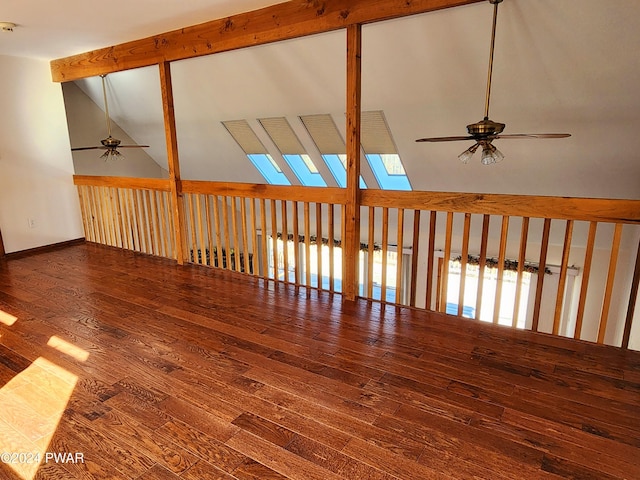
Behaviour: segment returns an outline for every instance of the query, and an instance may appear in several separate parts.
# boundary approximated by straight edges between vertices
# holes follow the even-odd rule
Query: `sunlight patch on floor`
[[[11,326],[17,321],[17,317],[14,316],[2,310],[0,310],[0,323],[5,324],[3,325]]]
[[[10,467],[24,480],[33,480],[41,463],[45,461],[45,454],[66,408],[78,380],[77,376],[43,357],[39,357],[28,367],[14,377],[0,389],[0,452],[25,453],[22,458],[15,458],[16,461],[4,462],[6,467]],[[88,352],[53,335],[47,344],[78,360],[85,361],[89,356]]]

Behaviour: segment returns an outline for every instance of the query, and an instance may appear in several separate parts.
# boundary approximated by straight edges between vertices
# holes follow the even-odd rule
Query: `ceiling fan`
[[[470,140],[474,140],[476,143],[462,153],[458,157],[463,163],[467,163],[479,147],[482,147],[481,164],[486,165],[497,163],[505,157],[491,142],[497,139],[508,139],[531,138],[543,139],[552,138],[565,138],[572,135],[563,133],[525,134],[502,134],[506,124],[495,122],[489,119],[489,111],[491,86],[498,5],[504,0],[487,0],[494,5],[490,50],[484,117],[481,121],[467,125],[468,136],[461,136],[439,137],[418,139],[417,142],[440,142]]]
[[[105,111],[105,115],[108,137],[102,140],[100,146],[80,147],[72,148],[71,151],[76,151],[97,149],[106,150],[100,157],[106,161],[111,159],[124,158],[124,156],[117,150],[120,148],[146,148],[150,146],[146,145],[121,145],[121,140],[112,137],[111,130],[111,124],[107,99],[105,82],[106,74],[100,75],[102,82],[102,86]]]

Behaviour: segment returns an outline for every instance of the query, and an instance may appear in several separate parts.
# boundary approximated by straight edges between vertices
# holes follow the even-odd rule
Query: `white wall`
[[[84,237],[77,193],[72,181],[73,168],[61,86],[51,81],[50,68],[46,61],[7,56],[0,56],[0,104],[2,108],[0,115],[0,228],[7,253],[38,247]],[[28,219],[33,219],[35,225],[31,229]]]

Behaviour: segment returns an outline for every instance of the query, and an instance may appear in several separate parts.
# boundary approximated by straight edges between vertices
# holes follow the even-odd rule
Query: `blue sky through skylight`
[[[396,155],[398,164],[393,158],[385,158],[383,161],[383,156],[379,154],[366,154],[366,157],[372,169],[381,189],[392,190],[412,190],[410,183],[400,161],[399,156]],[[385,155],[385,157],[394,157],[391,155]]]
[[[262,174],[269,184],[280,185],[291,185],[290,182],[282,171],[269,155],[265,154],[249,154],[248,157],[254,165],[260,172]]]
[[[299,179],[302,185],[307,186],[312,186],[327,187],[326,183],[308,155],[283,155],[283,157]]]
[[[345,167],[346,155],[338,155],[334,154],[332,155],[322,155],[322,157],[329,168],[336,181],[341,188],[346,188],[346,169]],[[367,185],[361,175],[360,178],[360,189],[366,189]]]

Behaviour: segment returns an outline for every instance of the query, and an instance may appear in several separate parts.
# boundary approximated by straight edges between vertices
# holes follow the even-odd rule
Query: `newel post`
[[[358,293],[358,282],[360,235],[360,189],[359,185],[361,152],[361,69],[362,31],[361,24],[347,26],[347,33],[347,126],[346,130],[347,134],[346,142],[347,160],[346,176],[347,180],[346,195],[346,213],[343,244],[343,299],[347,301],[354,301]]]
[[[171,202],[171,213],[173,220],[175,240],[175,253],[178,264],[182,265],[186,258],[186,253],[184,249],[184,221],[182,197],[182,191],[178,153],[172,84],[170,66],[170,62],[161,62],[159,66],[161,87],[168,162]]]

